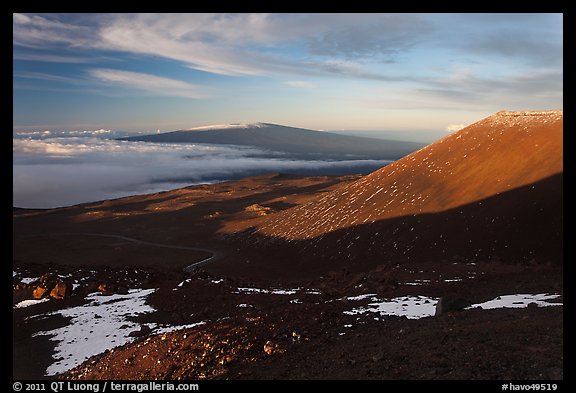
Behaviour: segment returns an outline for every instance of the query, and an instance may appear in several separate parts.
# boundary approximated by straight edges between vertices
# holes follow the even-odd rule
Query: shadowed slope
[[[300,276],[312,275],[335,269],[365,270],[380,265],[414,260],[433,261],[448,260],[455,256],[478,260],[504,259],[524,262],[536,259],[538,263],[561,263],[562,252],[562,111],[499,113],[474,124],[352,183],[308,203],[273,215],[247,236],[237,235],[240,242],[253,246],[257,253],[250,262],[268,270],[269,275],[280,274],[290,265],[293,274]]]

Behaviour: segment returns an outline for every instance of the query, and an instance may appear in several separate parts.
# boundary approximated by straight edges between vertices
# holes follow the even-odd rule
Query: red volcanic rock
[[[72,286],[70,283],[64,282],[58,282],[51,291],[50,294],[51,297],[57,299],[62,299],[66,298],[70,296],[72,292]]]
[[[542,262],[553,259],[557,262],[561,254],[562,223],[563,111],[538,112],[500,112],[460,130],[346,186],[337,189],[307,203],[273,215],[259,225],[257,233],[264,238],[257,243],[259,247],[274,244],[296,244],[302,258],[309,258],[303,265],[310,268],[328,264],[329,268],[343,267],[364,268],[392,261],[408,260],[412,258],[447,258],[456,254],[469,258],[536,258]]]
[[[98,287],[98,291],[103,295],[108,296],[114,294],[114,289],[112,285],[105,283],[101,283]]]
[[[34,299],[40,299],[46,296],[48,292],[49,291],[45,288],[41,286],[39,286],[35,288],[32,295]]]

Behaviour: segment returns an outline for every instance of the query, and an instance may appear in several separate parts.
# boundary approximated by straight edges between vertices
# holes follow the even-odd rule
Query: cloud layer
[[[190,98],[206,98],[207,94],[203,92],[204,88],[182,81],[169,78],[161,77],[145,73],[124,71],[109,69],[94,69],[89,72],[91,76],[105,83],[111,83],[121,87],[131,88],[139,90],[159,96],[166,96]]]
[[[225,76],[331,76],[392,82],[416,83],[438,94],[443,94],[436,85],[441,84],[447,92],[461,90],[460,81],[447,79],[421,69],[416,71],[402,67],[386,67],[386,64],[416,63],[433,64],[437,71],[442,64],[431,61],[435,56],[448,59],[448,63],[477,64],[500,63],[506,67],[515,66],[516,77],[542,80],[543,84],[561,81],[563,42],[561,34],[562,16],[551,14],[454,14],[438,15],[416,14],[204,14],[89,14],[80,19],[74,16],[13,14],[13,41],[16,47],[33,48],[62,48],[148,56],[178,62],[192,69]],[[124,87],[132,87],[165,95],[174,90],[174,96],[199,98],[198,87],[187,82],[145,73],[111,69],[94,69],[87,72],[91,77]],[[502,74],[493,80],[475,75],[471,70],[466,88],[471,95],[472,83],[488,88],[500,85]],[[87,60],[83,57],[45,52],[46,61],[78,62]],[[33,56],[38,60],[43,54],[17,52],[15,56],[21,59]],[[523,86],[519,79],[511,88]],[[494,74],[493,70],[487,69],[487,74]],[[451,72],[445,69],[440,74]]]
[[[327,173],[354,173],[370,171],[385,165],[390,161],[361,160],[357,161],[295,161],[281,153],[270,153],[247,147],[180,144],[159,144],[143,142],[131,142],[91,137],[54,137],[45,139],[19,138],[13,139],[13,205],[18,207],[45,208],[75,204],[130,195],[162,191],[198,183],[206,183],[277,171],[281,172],[310,174]]]

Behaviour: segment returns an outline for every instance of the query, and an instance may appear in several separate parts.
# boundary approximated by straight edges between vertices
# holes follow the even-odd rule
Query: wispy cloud
[[[91,76],[103,82],[122,87],[139,90],[161,96],[168,96],[190,98],[195,99],[202,98],[206,98],[208,95],[205,88],[179,80],[156,76],[151,74],[111,69],[93,69],[88,72]]]
[[[463,106],[481,106],[498,110],[505,108],[513,110],[512,106],[518,109],[534,108],[545,109],[553,109],[562,106],[563,75],[562,71],[530,71],[528,72],[518,72],[500,75],[496,77],[491,77],[475,74],[468,74],[457,79],[445,78],[431,79],[415,90],[415,94],[419,95],[424,101],[433,102],[433,99]]]
[[[449,51],[456,55],[465,53],[482,59],[486,56],[502,56],[537,66],[561,64],[562,58],[562,45],[561,32],[550,27],[562,22],[561,18],[536,16],[516,17],[507,14],[499,16],[478,14],[441,16],[446,20],[425,14],[167,14],[134,14],[90,15],[76,21],[73,16],[13,14],[13,41],[16,46],[28,46],[59,45],[66,48],[91,49],[152,56],[178,61],[190,68],[217,74],[234,76],[249,75],[302,75],[333,76],[388,81],[417,81],[418,77],[403,72],[402,68],[390,69],[373,68],[368,64],[400,63],[404,55],[419,47],[426,46]],[[43,54],[45,61],[80,62],[82,57]],[[525,27],[528,22],[540,29],[531,32]],[[453,33],[469,26],[467,34],[459,35]],[[25,58],[31,55],[18,55]]]
[[[15,72],[12,76],[16,78],[31,79],[46,81],[55,82],[61,82],[69,84],[74,84],[79,83],[77,79],[65,76],[40,72],[24,71],[19,72]]]
[[[13,60],[18,60],[38,62],[66,63],[79,64],[95,62],[93,58],[70,55],[64,55],[49,53],[30,53],[14,52],[13,55]]]
[[[368,72],[359,61],[352,67],[344,65],[354,59],[368,58],[380,61],[390,61],[398,54],[408,50],[422,38],[431,25],[418,15],[328,14],[116,14],[107,16],[105,23],[94,15],[91,26],[81,26],[49,16],[14,14],[14,45],[39,47],[43,44],[58,44],[76,48],[88,48],[154,56],[178,61],[193,69],[224,75],[264,75],[293,74],[337,75],[358,78],[384,76]],[[63,56],[63,62],[80,60]],[[48,62],[58,57],[45,57]],[[285,54],[287,48],[292,55]]]
[[[52,19],[36,15],[28,15],[17,13],[13,13],[13,43],[20,46],[29,47],[44,48],[49,44],[63,44],[73,46],[85,46],[90,45],[90,39],[93,35],[93,30],[91,27],[74,24],[65,23],[53,18]]]
[[[302,88],[308,88],[306,89],[312,88],[316,88],[317,84],[313,82],[309,81],[299,80],[295,80],[293,81],[285,81],[284,84],[291,87]]]
[[[282,15],[272,14],[187,14],[146,14],[129,16],[121,15],[100,30],[98,45],[103,48],[152,55],[180,61],[195,69],[225,75],[315,74],[320,75],[335,75],[362,78],[385,77],[381,74],[367,72],[361,63],[355,62],[353,68],[345,64],[359,58],[370,58],[389,61],[399,53],[406,51],[421,38],[429,26],[421,17],[413,15],[385,15],[297,14]],[[290,57],[285,53],[286,48],[291,52]]]

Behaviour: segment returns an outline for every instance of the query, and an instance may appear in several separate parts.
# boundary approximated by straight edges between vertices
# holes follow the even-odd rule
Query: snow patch
[[[478,307],[484,309],[509,308],[525,308],[532,303],[539,307],[546,307],[564,305],[560,302],[552,303],[548,301],[560,297],[560,294],[515,294],[513,295],[503,295],[489,301],[469,306],[468,309],[476,308]]]
[[[373,313],[378,313],[383,316],[404,316],[410,319],[417,319],[434,315],[436,306],[438,299],[424,296],[404,296],[386,300],[373,302],[364,307],[355,308],[349,311],[345,311],[344,313],[350,315],[363,314],[368,312]],[[370,300],[378,300],[373,298]],[[372,296],[372,294],[367,295]]]
[[[293,289],[276,289],[272,288],[270,289],[266,289],[247,287],[239,287],[236,293],[255,294],[259,294],[257,293],[263,294],[286,295],[292,295],[296,293],[301,288]]]
[[[129,336],[130,332],[140,329],[140,325],[129,320],[129,318],[140,314],[156,311],[146,303],[146,298],[156,289],[135,289],[126,294],[117,294],[109,296],[104,296],[94,293],[87,296],[90,301],[86,304],[57,311],[45,315],[54,315],[58,314],[66,318],[71,318],[70,323],[63,327],[47,331],[39,331],[33,336],[44,335],[52,336],[50,340],[58,342],[53,356],[56,361],[47,368],[45,375],[49,376],[64,372],[79,365],[87,359],[106,350],[131,342],[135,339]]]
[[[228,129],[244,129],[263,128],[269,125],[265,123],[251,123],[247,124],[233,123],[227,124],[222,124],[202,126],[186,129],[186,131],[205,131],[209,130]]]
[[[348,300],[356,301],[361,300],[368,298],[372,298],[370,299],[376,301],[378,299],[374,297],[378,294],[368,293],[370,294],[365,294],[351,297],[347,297]]]
[[[403,316],[409,319],[418,319],[435,315],[438,298],[422,296],[403,296],[390,299],[384,299],[380,300],[374,297],[374,294],[366,294],[353,297],[348,297],[348,300],[359,300],[370,298],[371,303],[366,306],[355,308],[349,311],[343,311],[348,315],[353,315],[369,313],[377,313],[383,316]],[[465,309],[479,308],[484,309],[511,308],[524,308],[531,304],[535,304],[538,307],[561,306],[564,304],[560,302],[551,303],[550,300],[556,299],[562,295],[557,294],[515,294],[511,295],[503,295],[489,301],[483,303],[473,304]]]
[[[49,298],[45,298],[43,299],[36,299],[24,300],[16,304],[13,308],[23,308],[27,307],[41,303],[45,302],[49,300]]]
[[[25,277],[21,279],[20,282],[24,284],[30,284],[39,280],[41,278],[39,277],[33,277],[27,278],[29,277]]]
[[[171,326],[159,328],[154,331],[156,335],[160,334],[169,333],[178,330],[193,328],[199,326],[203,325],[207,323],[206,321],[202,321],[194,323],[185,325],[183,325]]]

